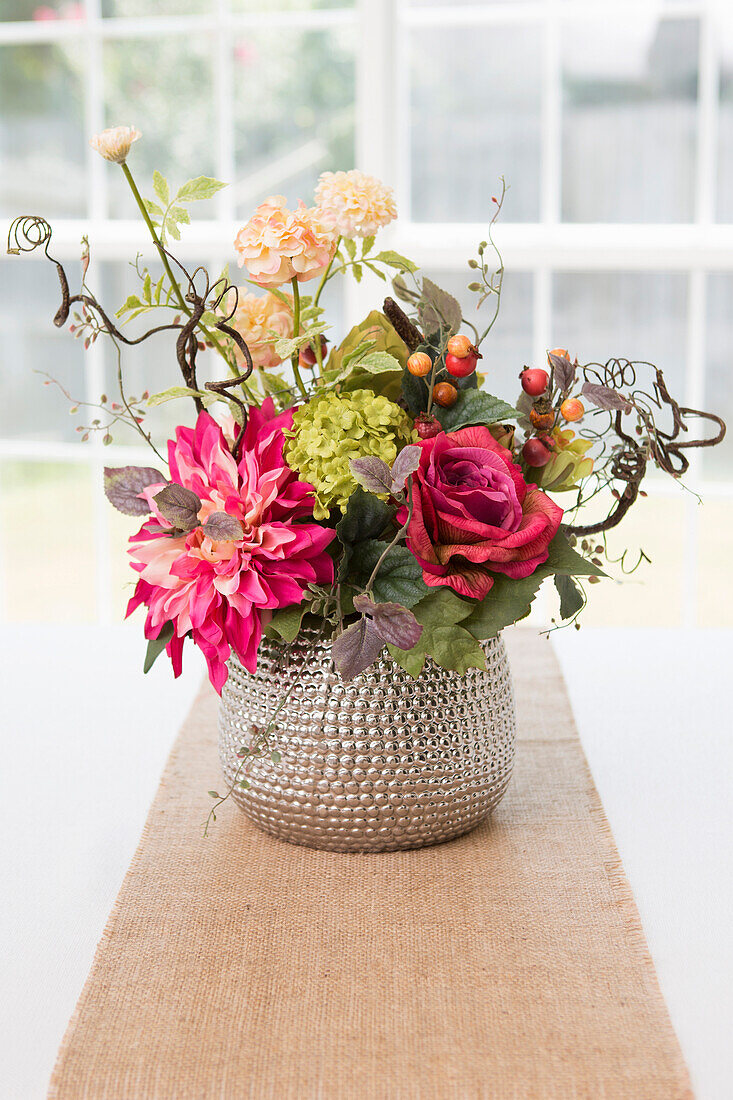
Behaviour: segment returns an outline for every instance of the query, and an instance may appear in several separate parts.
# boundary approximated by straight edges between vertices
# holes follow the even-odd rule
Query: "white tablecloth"
[[[185,678],[175,683],[162,660],[147,678],[140,675],[143,645],[136,625],[110,628],[6,627],[0,646],[0,680],[4,729],[0,792],[2,831],[0,926],[0,1096],[5,1100],[33,1100],[43,1097],[58,1046],[89,968],[98,939],[135,847],[169,749],[201,679],[202,664],[191,651]],[[733,938],[732,934],[733,738],[730,685],[733,631],[588,630],[554,633],[584,746],[638,904],[662,986],[700,1100],[728,1100],[733,1094]],[[217,761],[212,758],[210,781],[202,779],[204,790],[219,783]]]

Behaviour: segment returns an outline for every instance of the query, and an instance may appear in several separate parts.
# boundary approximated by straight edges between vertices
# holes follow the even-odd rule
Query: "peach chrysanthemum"
[[[228,293],[223,312],[227,316],[234,307],[234,297],[237,292],[236,310],[228,322],[231,327],[237,330],[248,345],[255,368],[270,370],[281,364],[282,360],[275,352],[274,345],[278,337],[290,338],[293,334],[293,317],[292,300],[289,296],[290,308],[275,295],[269,292],[263,296],[248,292],[240,288],[236,293],[233,287]],[[235,345],[235,353],[240,367],[243,362],[243,355]]]
[[[301,202],[295,211],[288,210],[284,196],[276,195],[264,200],[235,238],[235,247],[239,254],[239,266],[246,266],[254,282],[261,286],[279,286],[295,278],[300,282],[319,277],[329,264],[335,250],[336,236],[332,229],[322,218],[319,209],[308,208]]]
[[[315,201],[326,222],[332,225],[339,234],[345,238],[366,237],[374,235],[380,229],[396,218],[397,212],[393,190],[376,178],[356,169],[348,171],[326,172],[321,174],[315,192]]]
[[[126,126],[109,128],[92,137],[89,144],[108,161],[120,164],[125,162],[131,147],[141,136],[141,132],[134,127]]]

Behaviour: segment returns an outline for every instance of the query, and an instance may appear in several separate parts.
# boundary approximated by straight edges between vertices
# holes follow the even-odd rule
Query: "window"
[[[141,183],[159,166],[173,181],[208,172],[233,184],[200,208],[180,247],[181,256],[220,269],[231,257],[237,222],[268,193],[307,198],[320,171],[357,164],[395,184],[401,212],[391,243],[420,262],[428,274],[466,301],[467,257],[484,234],[492,194],[502,173],[511,187],[498,237],[508,270],[502,312],[485,358],[491,387],[510,396],[523,363],[542,363],[545,349],[562,343],[584,360],[619,354],[657,361],[690,406],[710,405],[732,419],[733,249],[733,11],[723,1],[474,0],[469,4],[414,0],[47,0],[4,0],[0,25],[0,219],[31,211],[53,221],[55,254],[73,265],[86,230],[92,246],[94,284],[115,304],[133,287],[129,262],[138,249],[151,264],[155,258],[118,174],[88,148],[88,136],[108,125],[133,122],[144,134],[130,161]],[[39,260],[0,257],[0,332],[3,368],[0,383],[0,614],[10,619],[116,620],[126,599],[125,521],[110,510],[100,491],[102,468],[143,458],[133,438],[83,444],[53,385],[43,388],[34,370],[48,371],[74,396],[94,400],[113,384],[116,367],[101,340],[85,351],[50,322],[58,302],[54,271]],[[650,476],[647,499],[616,542],[645,548],[655,566],[631,578],[633,597],[609,585],[597,587],[585,622],[724,625],[733,602],[720,600],[725,546],[733,542],[733,443],[694,458],[686,491]],[[128,386],[134,393],[144,357],[147,387],[173,385],[177,369],[171,353],[151,347],[127,360]],[[383,285],[344,285],[331,303],[337,332],[378,300]],[[157,430],[164,437],[176,409],[158,409]]]

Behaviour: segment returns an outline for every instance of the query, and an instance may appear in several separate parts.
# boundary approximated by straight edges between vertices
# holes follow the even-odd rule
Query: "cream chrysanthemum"
[[[234,298],[237,293],[236,310],[228,323],[242,336],[250,351],[255,368],[270,370],[280,365],[282,360],[275,352],[275,340],[279,337],[290,338],[293,334],[293,318],[292,299],[288,296],[291,303],[289,307],[275,295],[269,292],[262,296],[240,289],[236,293],[233,287],[228,293],[225,306],[222,311],[226,317],[234,307]],[[235,352],[239,366],[243,364],[243,354],[235,346]]]
[[[264,200],[235,238],[235,247],[239,254],[239,266],[246,266],[254,282],[261,286],[279,286],[295,278],[300,282],[319,277],[329,264],[335,250],[336,236],[317,208],[308,208],[301,202],[295,211],[288,210],[284,196],[276,195]]]
[[[321,174],[315,192],[315,201],[324,218],[341,236],[349,239],[372,236],[380,229],[396,218],[397,212],[393,190],[376,178],[356,169],[348,171],[328,172]]]
[[[108,161],[120,164],[125,162],[131,147],[141,136],[141,132],[134,127],[126,126],[109,128],[92,137],[89,144]]]

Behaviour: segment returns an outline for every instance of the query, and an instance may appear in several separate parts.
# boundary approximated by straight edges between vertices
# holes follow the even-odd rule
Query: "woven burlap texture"
[[[350,1098],[388,1100],[675,1100],[692,1096],[687,1073],[664,1005],[632,896],[579,742],[560,671],[550,644],[527,629],[506,632],[517,694],[519,740],[515,776],[493,819],[463,838],[438,847],[398,853],[349,855],[292,847],[258,832],[232,804],[223,807],[210,839],[201,837],[209,787],[217,786],[216,697],[207,686],[195,704],[172,752],[143,833],[60,1051],[49,1092],[52,1100],[346,1100]]]

